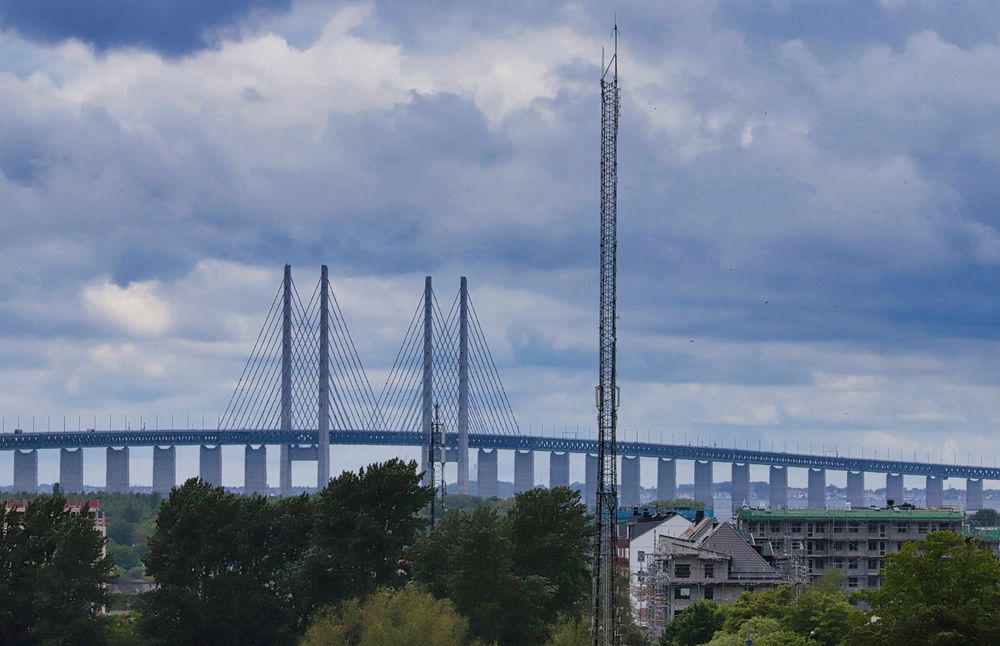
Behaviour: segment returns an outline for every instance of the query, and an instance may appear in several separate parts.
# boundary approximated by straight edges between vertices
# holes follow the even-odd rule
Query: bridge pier
[[[515,450],[514,454],[515,462],[514,487],[515,493],[520,493],[534,489],[534,452]]]
[[[864,508],[865,504],[864,479],[864,472],[858,471],[847,471],[847,501],[852,509]]]
[[[164,495],[168,494],[175,485],[176,477],[176,447],[172,446],[164,448],[157,446],[153,446],[153,483],[152,487],[154,492]]]
[[[550,452],[550,488],[563,487],[568,487],[570,483],[570,453],[564,453]]]
[[[826,509],[826,473],[825,469],[808,468],[808,475],[807,504],[807,509]]]
[[[904,500],[904,492],[905,494],[903,475],[890,473],[886,475],[886,498],[887,506],[891,500],[893,505],[898,505],[903,504]]]
[[[694,490],[695,500],[704,504],[706,509],[714,509],[713,490],[713,463],[709,461],[694,460]]]
[[[202,444],[199,448],[199,478],[215,487],[222,486],[222,454],[220,444],[212,448]]]
[[[68,492],[78,493],[83,491],[83,449],[79,448],[74,450],[63,448],[60,451],[60,475],[59,484],[63,491]]]
[[[492,498],[497,496],[498,466],[498,450],[494,449],[491,450],[479,449],[477,460],[477,495],[481,498]]]
[[[676,460],[665,458],[657,458],[657,501],[668,501],[676,499]]]
[[[932,509],[941,507],[943,504],[943,478],[938,476],[927,476],[926,479],[925,491],[926,495],[925,502],[925,507]]]
[[[258,494],[267,495],[267,477],[266,446],[262,445],[255,449],[250,445],[245,445],[244,486],[244,494],[250,494],[254,493]]]
[[[623,455],[621,459],[621,482],[620,505],[626,507],[639,506],[640,500],[641,457],[633,456],[627,456]]]
[[[14,491],[18,493],[36,493],[38,488],[38,482],[37,467],[38,457],[37,450],[33,449],[28,451],[14,450]]]
[[[978,479],[968,478],[966,485],[966,511],[977,511],[983,509],[983,479]]]
[[[292,487],[292,470],[291,445],[285,444],[281,444],[279,451],[279,488],[281,496],[287,496],[291,495]]]
[[[788,505],[788,501],[787,468],[782,466],[769,466],[769,505],[771,509],[785,509]]]
[[[739,509],[744,505],[751,505],[750,476],[750,469],[749,464],[742,464],[732,463],[731,494],[731,504],[733,510]]]
[[[130,454],[129,447],[123,447],[119,449],[112,447],[107,447],[106,452],[106,481],[105,490],[109,492],[120,493],[124,493],[129,491],[130,477]]]
[[[597,475],[598,459],[597,455],[587,453],[585,456],[585,472],[584,501],[589,509],[594,509],[596,502],[597,488],[598,490]]]

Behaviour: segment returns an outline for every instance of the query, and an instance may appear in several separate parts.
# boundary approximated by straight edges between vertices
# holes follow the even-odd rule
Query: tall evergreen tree
[[[103,626],[94,616],[106,600],[105,584],[111,579],[112,562],[101,554],[105,540],[95,528],[93,519],[85,513],[67,514],[65,497],[58,495],[34,497],[23,513],[0,506],[0,643],[12,645],[101,643],[105,640]]]

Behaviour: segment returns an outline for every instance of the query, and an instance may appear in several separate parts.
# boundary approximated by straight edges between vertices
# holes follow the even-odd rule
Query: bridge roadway
[[[619,454],[626,456],[805,468],[949,478],[961,477],[982,480],[1000,480],[1000,468],[992,467],[793,453],[726,448],[622,441],[618,443]],[[317,445],[317,430],[280,431],[276,430],[130,430],[126,431],[107,431],[12,433],[0,434],[0,451],[47,449],[66,449],[102,447],[256,445]],[[469,434],[469,448],[565,453],[596,454],[597,440],[590,439],[490,434]],[[420,432],[363,430],[335,430],[330,432],[330,443],[338,445],[405,446],[425,447],[426,439]],[[449,433],[447,438],[448,448],[458,448],[457,434]]]

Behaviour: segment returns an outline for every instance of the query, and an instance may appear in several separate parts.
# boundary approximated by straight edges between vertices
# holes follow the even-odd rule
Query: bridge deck
[[[1000,481],[1000,468],[968,465],[957,465],[789,453],[781,452],[634,442],[617,442],[621,455],[763,465],[926,476],[979,478]],[[71,448],[98,448],[111,446],[244,445],[317,444],[318,430],[298,430],[287,432],[272,430],[149,430],[143,431],[101,431],[0,434],[0,451]],[[574,453],[597,453],[597,440],[588,439],[490,434],[469,434],[469,448],[548,451]],[[415,432],[360,430],[330,431],[330,444],[424,447],[426,440],[422,434]],[[457,434],[449,433],[447,440],[449,447],[457,449]]]

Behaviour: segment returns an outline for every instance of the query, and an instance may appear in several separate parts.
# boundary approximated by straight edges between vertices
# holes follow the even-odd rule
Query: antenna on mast
[[[610,61],[605,64],[602,48],[602,74],[600,82],[602,103],[601,130],[600,233],[599,383],[596,389],[596,403],[598,410],[598,430],[597,493],[595,504],[595,528],[593,544],[591,637],[593,646],[613,646],[620,643],[620,615],[617,573],[617,413],[619,398],[616,380],[617,166],[617,138],[620,110],[620,93],[618,81],[617,48],[619,31],[616,18],[613,30],[614,51]],[[615,71],[609,81],[608,74],[613,65]]]

